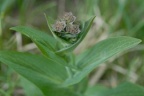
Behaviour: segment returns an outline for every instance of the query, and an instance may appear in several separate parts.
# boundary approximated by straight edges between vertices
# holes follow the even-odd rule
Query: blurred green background
[[[21,34],[10,30],[9,28],[14,26],[21,25],[33,27],[40,30],[45,32],[51,35],[48,29],[45,17],[44,18],[44,13],[53,18],[56,19],[63,15],[64,12],[72,12],[76,17],[77,15],[77,20],[85,21],[96,14],[96,18],[94,21],[93,25],[88,34],[81,44],[75,49],[74,54],[78,54],[100,41],[107,38],[111,37],[120,36],[129,36],[137,38],[144,40],[144,0],[0,0],[0,50],[16,50],[24,52],[39,53],[39,51],[30,39],[26,37],[21,35]],[[111,88],[116,86],[120,83],[124,81],[129,81],[144,86],[144,46],[143,42],[142,43],[136,47],[131,49],[126,52],[121,53],[115,57],[112,58],[97,68],[90,74],[89,79],[89,85],[91,86],[96,84],[100,84]],[[41,92],[37,91],[38,89],[31,83],[20,76],[14,71],[6,65],[0,63],[0,96],[42,96]],[[35,90],[35,93],[31,92]]]

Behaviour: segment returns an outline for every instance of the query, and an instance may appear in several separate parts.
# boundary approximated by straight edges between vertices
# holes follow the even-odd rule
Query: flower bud
[[[65,21],[57,21],[53,26],[54,31],[59,32],[61,32],[63,30],[65,30],[63,29],[67,26],[66,25]]]
[[[73,34],[77,34],[80,33],[79,25],[75,25],[69,24],[70,25],[66,26],[66,32]]]
[[[68,23],[73,23],[75,21],[76,17],[74,16],[73,16],[72,12],[68,12],[64,14],[63,19]]]
[[[67,12],[69,13],[65,13],[62,19],[61,17],[58,22],[57,20],[56,23],[52,26],[53,28],[53,32],[54,30],[55,35],[66,41],[70,43],[73,43],[77,41],[79,36],[80,31],[81,33],[80,29],[79,25],[81,25],[76,23],[78,22],[75,22],[76,17],[74,16],[73,15],[71,12]]]

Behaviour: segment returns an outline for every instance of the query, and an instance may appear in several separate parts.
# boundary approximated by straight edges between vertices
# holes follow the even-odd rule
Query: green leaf
[[[140,43],[142,41],[140,40],[135,38],[123,36],[119,36],[121,37],[116,37],[107,39],[100,42],[83,53],[78,56],[77,59],[77,63],[80,68],[83,68],[88,66],[86,65],[90,66],[90,64],[94,63],[94,65],[99,63],[100,62],[107,60],[107,58],[108,58],[116,54],[133,47]],[[86,59],[88,55],[88,57],[90,58]]]
[[[7,64],[14,69],[24,76],[28,78],[32,81],[32,80],[36,82],[38,82],[38,80],[42,80],[44,82],[40,82],[38,83],[49,82],[59,84],[64,81],[67,77],[67,76],[66,72],[65,67],[60,64],[59,64],[56,62],[52,61],[52,60],[47,58],[43,56],[41,56],[34,54],[23,53],[17,52],[13,52],[1,51],[0,54],[0,61],[1,61],[6,64]]]
[[[0,61],[6,64],[12,68],[24,77],[33,83],[41,89],[41,90],[45,95],[46,96],[79,96],[67,88],[64,88],[60,87],[60,85],[67,77],[67,72],[64,66],[61,65],[56,62],[52,61],[52,60],[45,57],[33,54],[23,53],[17,52],[13,52],[1,51],[0,54]]]
[[[52,59],[60,63],[61,64],[66,65],[66,61],[60,56],[56,54],[55,53],[57,41],[53,38],[47,34],[45,33],[32,28],[24,26],[18,26],[16,27],[12,27],[11,29],[21,33],[32,39],[33,41],[45,56],[47,56],[47,57]]]
[[[88,32],[92,24],[94,19],[95,19],[96,16],[93,17],[86,22],[85,21],[84,26],[81,32],[80,37],[76,43],[75,41],[75,43],[68,46],[64,48],[57,51],[57,53],[59,53],[71,51],[75,49],[81,42],[84,38]]]
[[[17,27],[13,27],[9,29],[14,30],[23,34],[24,35],[25,35],[30,38],[34,41],[37,41],[43,43],[46,47],[47,45],[48,49],[53,51],[54,50],[55,50],[56,43],[57,41],[53,38],[44,32],[28,27],[24,26],[15,26]]]
[[[116,55],[116,54],[128,49],[135,46],[139,43],[141,42],[141,40],[130,37],[129,37],[121,36],[123,37],[110,38],[102,41],[97,44],[83,53],[76,57],[77,58],[76,63],[79,69],[79,71],[78,71],[74,74],[72,78],[67,79],[63,84],[63,86],[67,86],[72,85],[79,82],[86,76],[94,69],[99,65],[106,61],[107,60],[111,57]]]
[[[90,92],[92,91],[89,90],[85,93],[88,93],[84,96],[143,96],[144,94],[144,88],[138,85],[126,82],[127,83],[124,83],[120,85],[115,88],[111,89],[107,90],[109,89],[104,90],[106,89],[103,89],[99,91],[97,91],[96,88],[94,93],[94,91],[93,91],[92,95]],[[93,89],[90,90],[95,90]]]

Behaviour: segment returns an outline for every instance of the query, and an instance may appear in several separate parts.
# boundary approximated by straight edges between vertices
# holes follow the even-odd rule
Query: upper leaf
[[[56,43],[57,41],[55,39],[44,32],[28,27],[24,26],[15,26],[17,27],[13,27],[9,29],[14,30],[23,34],[30,38],[34,41],[37,41],[42,43],[46,46],[47,46],[49,50],[55,50]]]
[[[52,37],[45,33],[29,27],[23,26],[18,26],[16,27],[12,27],[11,29],[21,33],[25,35],[31,39],[32,39],[35,44],[36,44],[43,54],[49,58],[50,58],[61,64],[66,65],[66,61],[60,56],[56,54],[55,53],[57,41]]]
[[[78,71],[74,74],[72,78],[67,79],[64,83],[63,86],[68,86],[79,82],[86,76],[94,69],[100,64],[104,62],[110,58],[111,57],[123,51],[135,46],[139,43],[141,42],[141,40],[130,37],[121,36],[123,37],[110,38],[102,41],[97,44],[83,53],[76,57],[77,58],[76,63],[79,69],[79,71]]]

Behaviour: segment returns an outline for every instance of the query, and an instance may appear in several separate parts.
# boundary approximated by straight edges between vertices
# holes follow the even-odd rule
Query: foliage
[[[86,35],[82,35],[88,32],[91,25],[94,19],[91,19],[85,23],[84,29],[82,29],[84,33],[81,35],[80,40],[71,45],[67,46],[63,46],[63,50],[59,53],[57,53],[56,43],[61,43],[57,40],[51,37],[43,32],[41,32],[32,28],[27,27],[23,26],[19,26],[11,28],[11,29],[21,33],[27,36],[32,39],[32,41],[36,44],[43,54],[44,55],[38,55],[34,54],[17,52],[1,51],[0,54],[0,61],[6,64],[12,68],[24,77],[35,84],[42,91],[45,96],[57,96],[57,95],[61,96],[65,95],[66,96],[80,96],[84,94],[80,92],[75,92],[73,88],[72,87],[76,84],[80,82],[98,65],[107,60],[111,57],[119,53],[132,47],[133,47],[139,43],[141,42],[139,41],[141,40],[130,37],[124,37],[126,36],[120,37],[110,38],[100,42],[88,50],[77,56],[75,61],[75,56],[70,56],[72,55],[71,51],[64,51],[67,50],[76,48],[75,43],[79,44]],[[89,58],[86,57],[89,56]]]
[[[144,63],[143,56],[143,41],[139,46],[133,47],[140,42],[137,38],[143,40],[144,35],[143,34],[144,25],[143,21],[144,1],[142,0],[134,0],[130,1],[126,0],[112,0],[108,1],[100,0],[82,0],[84,1],[76,0],[44,0],[40,1],[34,0],[0,0],[0,57],[2,62],[0,62],[0,96],[20,96],[18,95],[31,96],[97,96],[143,96],[144,75],[143,74],[144,70],[143,61]],[[82,24],[83,32],[84,34],[79,39],[77,43],[71,44],[63,41],[63,40],[51,37],[47,32],[48,31],[52,33],[54,31],[47,30],[47,26],[44,18],[43,17],[43,13],[46,13],[45,18],[46,17],[48,25],[55,24],[50,21],[52,21],[51,17],[55,18],[63,13],[65,11],[72,11],[77,15],[79,19],[86,22]],[[134,82],[130,83],[118,84],[123,81],[127,81]],[[37,29],[25,26],[35,26]],[[95,20],[92,20],[94,15],[97,16]],[[25,52],[18,52],[14,51],[15,50],[22,51],[27,51]],[[92,83],[93,87],[90,87],[88,83]],[[91,27],[90,32],[86,31]],[[141,84],[142,86],[137,85],[133,83]],[[13,30],[8,30],[11,26]],[[4,50],[13,50],[13,51],[2,51]],[[97,78],[95,81],[95,76],[99,76]],[[104,86],[96,86],[100,84]],[[21,76],[17,75],[18,72]],[[36,46],[37,46],[39,50],[37,50]],[[115,87],[113,88],[107,88],[109,87]],[[133,49],[126,50],[130,48]],[[16,27],[12,27],[13,26],[18,26]],[[115,54],[119,53],[119,55]],[[103,65],[99,65],[103,63]],[[87,21],[85,20],[90,19]],[[99,43],[96,42],[100,41]],[[93,44],[97,43],[96,45]],[[108,58],[113,57],[110,59]],[[53,65],[49,64],[52,63]],[[54,70],[61,70],[57,71]]]

